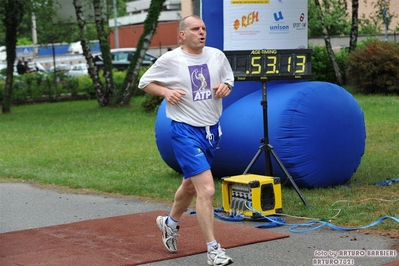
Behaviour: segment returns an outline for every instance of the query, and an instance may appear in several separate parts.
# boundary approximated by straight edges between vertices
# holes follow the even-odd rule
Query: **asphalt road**
[[[394,261],[399,261],[398,251],[399,247],[399,239],[395,239],[385,236],[370,234],[363,231],[341,231],[325,228],[305,233],[291,233],[288,226],[267,229],[262,229],[290,235],[288,238],[238,247],[227,250],[228,254],[234,259],[234,265],[271,265],[275,266],[324,265],[329,262],[329,265],[358,265],[373,266],[380,265]],[[170,210],[170,205],[150,202],[128,197],[119,197],[102,194],[95,195],[86,193],[82,191],[78,193],[52,188],[40,188],[27,183],[0,183],[0,233],[22,230],[69,223],[92,219],[102,218],[149,211],[154,210]],[[154,263],[146,264],[148,266],[175,265],[206,265],[206,258],[205,253],[186,257]],[[374,250],[389,251],[394,253],[395,257],[372,257],[363,254],[369,254]],[[348,253],[345,257],[332,257],[339,251]],[[244,225],[251,225],[252,221],[246,221]],[[162,244],[160,236],[160,246]]]

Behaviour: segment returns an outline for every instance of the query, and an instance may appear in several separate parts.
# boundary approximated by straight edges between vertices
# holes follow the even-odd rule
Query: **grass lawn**
[[[155,143],[154,126],[156,117],[154,113],[145,113],[140,106],[144,97],[135,97],[129,108],[99,108],[95,100],[19,106],[12,107],[12,114],[0,115],[0,176],[2,182],[9,182],[15,179],[28,181],[44,185],[55,185],[82,191],[110,193],[172,203],[175,190],[181,182],[182,176],[171,169],[161,159]],[[387,178],[399,178],[399,96],[376,96],[354,95],[364,111],[367,132],[366,151],[360,165],[350,182],[359,185],[312,189],[300,189],[311,207],[306,207],[292,188],[283,187],[283,214],[310,218],[321,219],[343,227],[358,227],[367,225],[384,216],[399,217],[399,183],[384,187],[371,184]],[[389,219],[378,225],[370,228],[373,232],[384,231],[399,237],[399,224]],[[216,180],[215,207],[222,207],[221,184],[220,180]],[[302,222],[302,219],[288,218],[292,222]]]

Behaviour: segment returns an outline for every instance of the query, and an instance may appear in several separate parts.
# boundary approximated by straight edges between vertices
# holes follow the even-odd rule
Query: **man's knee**
[[[192,182],[185,181],[183,184],[182,188],[185,193],[189,195],[194,196],[196,195],[196,191],[195,187]]]
[[[198,191],[197,192],[197,197],[201,197],[209,199],[213,199],[215,193],[215,189],[214,186],[209,184],[204,186]]]

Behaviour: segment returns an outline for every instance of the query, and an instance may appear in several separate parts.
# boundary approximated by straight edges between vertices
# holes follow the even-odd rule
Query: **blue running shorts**
[[[214,156],[214,152],[219,148],[219,144],[221,137],[221,130],[219,124],[207,127],[196,127],[180,122],[172,121],[170,131],[171,129],[172,144],[175,156],[182,170],[185,179],[189,178],[210,169]]]

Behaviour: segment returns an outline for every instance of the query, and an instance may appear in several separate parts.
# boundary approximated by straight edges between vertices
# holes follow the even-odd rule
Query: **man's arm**
[[[166,98],[165,96],[167,92],[166,93],[167,88],[160,85],[156,83],[152,82],[153,83],[150,83],[145,87],[143,89],[145,92],[153,95],[162,97]]]
[[[143,89],[145,92],[156,96],[164,97],[167,101],[169,103],[173,105],[178,103],[178,102],[181,98],[187,94],[183,91],[179,90],[173,90],[166,87],[160,85],[156,83],[152,82],[153,83],[150,83],[145,87]]]

